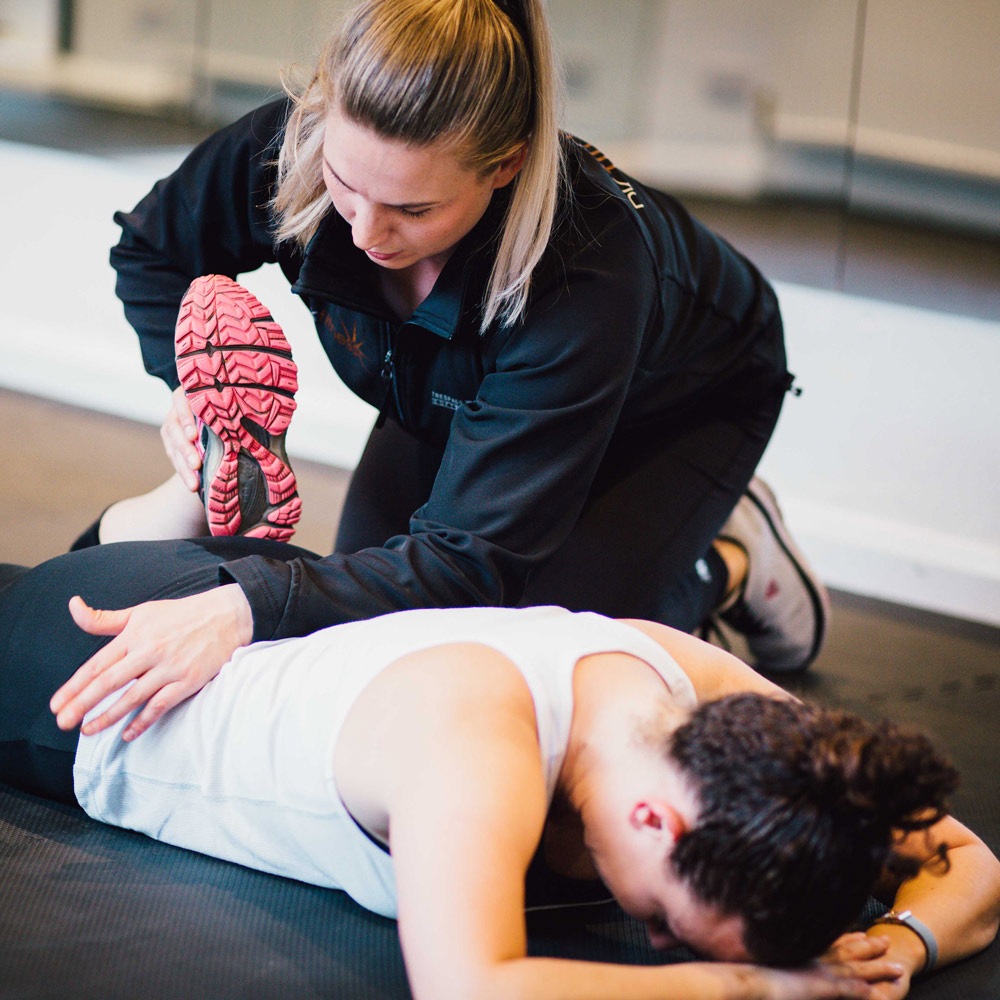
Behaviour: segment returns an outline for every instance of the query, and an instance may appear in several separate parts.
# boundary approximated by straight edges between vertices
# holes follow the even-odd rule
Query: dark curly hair
[[[937,752],[926,736],[896,728],[886,721],[873,726],[857,717],[811,705],[743,693],[701,705],[687,722],[670,734],[665,751],[694,781],[701,805],[696,824],[678,838],[668,862],[702,901],[744,918],[746,947],[757,960],[772,965],[796,965],[819,954],[857,919],[880,873],[888,864],[904,877],[916,871],[891,849],[893,830],[922,830],[946,815],[946,799],[958,785],[957,771]]]

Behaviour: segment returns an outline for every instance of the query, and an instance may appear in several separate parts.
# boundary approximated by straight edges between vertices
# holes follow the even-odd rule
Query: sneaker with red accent
[[[748,555],[748,571],[741,590],[716,614],[729,626],[744,636],[756,669],[766,673],[786,673],[804,670],[818,655],[825,635],[830,606],[827,591],[789,534],[772,490],[761,479],[754,477],[718,536],[739,545]]]
[[[247,290],[226,276],[210,275],[197,278],[187,290],[180,306],[175,335],[177,373],[199,426],[199,446],[203,459],[200,490],[209,526],[212,535],[243,535],[286,541],[292,536],[301,512],[295,477],[289,464],[283,440],[296,404],[297,371],[287,339],[266,308]]]

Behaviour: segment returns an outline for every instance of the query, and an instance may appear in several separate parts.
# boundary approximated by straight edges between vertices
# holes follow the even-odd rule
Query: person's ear
[[[668,840],[673,844],[689,827],[680,812],[664,800],[651,798],[638,801],[633,805],[629,815],[630,826],[637,831],[648,833],[660,840]]]
[[[497,167],[492,180],[492,185],[494,189],[502,188],[510,183],[523,167],[526,159],[529,143],[525,142],[512,154],[501,161]]]

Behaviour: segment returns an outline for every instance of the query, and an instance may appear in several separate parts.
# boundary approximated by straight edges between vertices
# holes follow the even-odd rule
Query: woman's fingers
[[[886,957],[891,943],[888,938],[875,935],[868,935],[863,932],[855,932],[843,935],[834,942],[823,957],[822,962],[845,969],[853,976],[863,979],[868,983],[895,982],[905,975],[905,969],[903,965]]]
[[[118,635],[126,626],[133,609],[129,608],[118,610],[104,610],[91,608],[80,596],[76,595],[70,599],[69,606],[70,613],[78,627],[91,634],[98,635]]]
[[[82,731],[86,735],[92,735],[115,724],[144,705],[143,710],[127,725],[122,734],[124,740],[129,741],[139,735],[168,710],[183,701],[191,692],[189,686],[177,681],[164,683],[162,671],[150,670],[136,680],[100,715],[90,720]]]
[[[57,725],[63,729],[71,729],[78,725],[91,705],[88,688],[110,668],[126,656],[126,645],[115,638],[82,664],[66,682],[55,692],[50,700],[50,709],[57,717]],[[70,600],[70,612],[78,626],[85,631],[99,635],[118,635],[126,625],[132,609],[115,612],[101,611],[89,608],[78,596]]]
[[[123,739],[127,741],[133,740],[144,732],[163,715],[168,711],[188,698],[199,689],[197,685],[193,686],[179,682],[164,685],[154,697],[149,698],[143,710],[131,721],[122,734]]]
[[[176,415],[178,423],[188,440],[194,441],[196,436],[196,421],[186,393],[183,387],[179,387],[172,392],[172,410]]]
[[[69,730],[79,725],[87,710],[129,679],[118,680],[120,672],[113,675],[114,679],[109,681],[107,671],[126,656],[125,644],[113,641],[91,656],[50,698],[50,710],[55,714],[58,728]],[[126,627],[134,609],[110,610],[93,609],[77,594],[69,601],[69,611],[76,625],[90,634],[118,636]]]
[[[182,481],[191,490],[197,490],[199,484],[197,472],[201,465],[201,458],[195,443],[197,436],[196,423],[183,388],[178,388],[173,394],[170,408],[160,430],[161,438],[167,455]]]
[[[901,963],[887,959],[875,959],[867,961],[847,963],[853,974],[871,983],[890,981],[895,981],[905,974],[905,968]]]
[[[830,947],[824,957],[824,961],[844,961],[873,959],[885,954],[888,950],[890,943],[887,938],[876,936],[870,936],[862,932],[851,932],[840,937]]]
[[[68,730],[80,725],[88,712],[108,696],[146,673],[149,665],[113,642],[80,668],[71,680],[54,695],[50,706],[55,713],[57,725],[62,729]],[[88,735],[99,730],[93,720],[82,730]]]
[[[97,717],[87,721],[83,734],[92,735],[115,723],[143,704],[143,709],[128,725],[124,735],[130,739],[140,734],[167,711],[198,691],[215,676],[236,649],[252,640],[253,622],[250,606],[238,585],[230,584],[184,598],[148,602],[120,612],[96,611],[77,598],[71,603],[72,616],[83,629],[96,634],[119,634],[83,664],[52,697],[50,706],[61,729],[72,729],[109,695],[135,682]]]

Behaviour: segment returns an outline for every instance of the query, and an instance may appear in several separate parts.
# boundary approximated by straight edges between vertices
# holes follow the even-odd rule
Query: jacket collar
[[[493,255],[509,199],[509,187],[495,193],[483,217],[460,242],[444,267],[431,292],[407,321],[449,341],[455,336],[463,320],[478,326],[481,299],[489,274]],[[377,265],[353,244],[349,225],[332,209],[324,218],[306,248],[302,265],[291,291],[305,297],[318,297],[393,323],[397,322],[384,300],[375,281]]]

